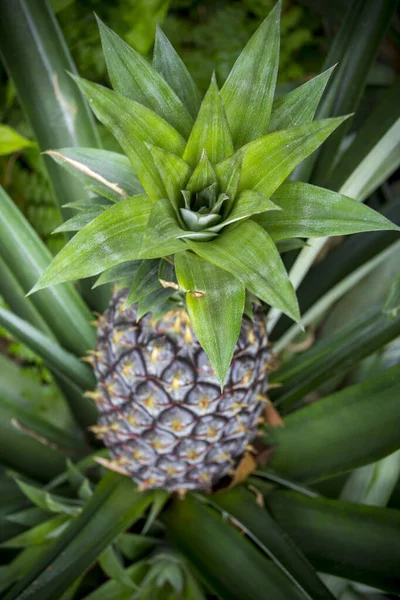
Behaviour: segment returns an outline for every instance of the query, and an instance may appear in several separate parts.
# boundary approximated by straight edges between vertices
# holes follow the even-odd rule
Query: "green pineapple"
[[[92,358],[99,385],[92,395],[100,411],[99,425],[94,429],[111,451],[111,467],[130,475],[143,489],[160,487],[168,490],[211,489],[236,463],[255,436],[264,404],[269,363],[266,329],[259,306],[252,317],[252,303],[274,306],[296,321],[301,320],[295,293],[279,254],[289,240],[397,228],[373,210],[341,194],[296,181],[285,181],[296,166],[316,149],[347,117],[312,121],[330,74],[329,70],[281,98],[274,99],[279,53],[279,3],[247,44],[220,91],[215,76],[202,102],[191,76],[161,31],[157,32],[152,66],[100,22],[102,40],[113,91],[81,79],[76,80],[98,119],[110,129],[127,155],[79,147],[48,152],[85,182],[92,194],[89,202],[75,204],[79,213],[58,229],[64,231],[79,231],[56,257],[33,290],[66,281],[100,274],[98,285],[115,280],[120,286],[104,316],[99,320],[97,349]]]

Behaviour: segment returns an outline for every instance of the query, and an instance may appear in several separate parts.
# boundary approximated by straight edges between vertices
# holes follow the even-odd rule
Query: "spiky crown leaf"
[[[131,285],[129,302],[139,302],[139,315],[151,310],[158,314],[171,308],[171,296],[178,290],[186,292],[186,306],[195,332],[223,384],[239,334],[247,290],[264,302],[278,308],[296,321],[300,318],[296,295],[280,257],[279,242],[285,240],[397,228],[373,210],[343,195],[303,183],[285,180],[297,165],[317,148],[347,117],[312,121],[332,68],[284,96],[274,100],[279,54],[279,28],[280,6],[279,2],[245,47],[220,91],[214,75],[203,101],[185,66],[161,31],[157,33],[152,65],[100,21],[99,26],[109,74],[114,91],[82,79],[75,78],[96,116],[115,136],[127,156],[102,150],[72,147],[48,153],[80,177],[92,193],[90,201],[74,207],[81,211],[57,230],[79,231],[53,261],[32,292],[50,285],[103,273],[97,283],[120,280]]]

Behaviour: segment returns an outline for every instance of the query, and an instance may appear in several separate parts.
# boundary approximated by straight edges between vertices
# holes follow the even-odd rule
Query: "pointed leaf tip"
[[[163,118],[186,138],[190,133],[193,123],[192,117],[176,93],[158,71],[138,52],[128,44],[112,30],[99,20],[98,22],[103,50],[109,75],[113,88],[119,93],[149,108]]]
[[[211,363],[223,388],[240,331],[245,299],[245,287],[235,276],[189,251],[176,254],[175,261],[176,273],[180,287],[186,291],[186,305],[194,332],[199,340]],[[202,290],[203,294],[195,294],[190,292],[194,290]]]
[[[237,59],[221,90],[221,96],[224,102],[235,148],[239,148],[245,144],[263,135],[267,132],[275,91],[278,68],[280,40],[280,15],[281,5],[279,1],[253,35]]]
[[[202,152],[206,150],[210,162],[214,165],[233,154],[233,146],[232,139],[225,110],[215,77],[212,77],[211,82],[202,102],[199,111],[184,152],[183,158],[194,168],[200,159]]]

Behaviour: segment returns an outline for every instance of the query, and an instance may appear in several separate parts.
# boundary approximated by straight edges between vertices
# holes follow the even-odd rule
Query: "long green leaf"
[[[318,105],[325,88],[332,73],[333,67],[327,70],[286,94],[275,99],[273,104],[271,117],[268,128],[268,132],[285,129],[292,127],[303,125],[313,120]]]
[[[138,303],[137,314],[137,320],[139,320],[149,312],[153,313],[153,318],[156,320],[172,309],[177,307],[168,301],[171,296],[171,290],[160,287],[160,288],[143,297]]]
[[[72,354],[68,352],[60,346],[53,340],[32,326],[15,315],[10,311],[0,307],[0,323],[4,327],[13,335],[35,352],[53,368],[57,371],[64,374],[84,389],[94,387],[95,380],[90,368]]]
[[[382,123],[385,123],[386,133],[378,140],[368,124],[368,134],[364,145],[357,148],[357,153],[359,162],[353,166],[353,170],[341,185],[339,192],[358,200],[364,200],[367,194],[371,194],[384,179],[396,169],[400,163],[400,153],[396,150],[399,143],[400,123],[398,104],[392,101],[390,109],[385,99],[386,112],[390,110],[392,115],[391,119],[382,119]],[[327,241],[325,238],[313,239],[309,241],[308,247],[301,251],[291,269],[290,276],[293,285],[297,288],[303,280]],[[269,330],[271,332],[280,317],[279,311],[271,311],[269,315]],[[373,145],[368,143],[368,139],[372,139]],[[375,117],[372,125],[376,126]]]
[[[28,0],[6,1],[1,3],[0,14],[0,52],[17,92],[18,97],[25,114],[28,118],[41,151],[68,146],[100,147],[101,145],[93,117],[84,99],[70,78],[67,73],[76,73],[76,69],[61,30],[47,0],[38,0],[32,3]],[[55,194],[55,201],[58,205],[64,218],[72,216],[71,209],[64,207],[67,203],[87,198],[88,194],[71,175],[45,155],[44,160]],[[89,286],[82,284],[81,288],[89,304],[98,311],[103,311],[109,300],[109,288],[92,293]]]
[[[87,98],[92,109],[99,120],[108,128],[118,141],[130,160],[135,172],[144,188],[151,198],[155,200],[161,197],[165,197],[165,191],[158,173],[154,168],[154,163],[145,142],[153,144],[173,153],[182,154],[185,147],[185,142],[182,136],[162,118],[146,107],[128,98],[101,86],[76,77],[78,85]]]
[[[189,251],[177,253],[175,260],[175,267],[179,285],[186,293],[186,305],[192,326],[197,337],[208,356],[223,387],[240,331],[245,299],[245,287],[236,277]]]
[[[41,385],[25,375],[21,369],[10,360],[4,357],[0,357],[1,374],[0,379],[0,393],[2,409],[10,421],[14,418],[22,427],[37,434],[38,438],[48,442],[63,451],[72,452],[85,452],[87,448],[82,435],[72,420],[69,414],[65,415],[64,405],[60,408],[55,398],[46,398],[46,392]],[[54,415],[47,412],[54,406]]]
[[[236,149],[237,148],[267,133],[275,89],[279,57],[280,27],[280,13],[281,5],[280,0],[252,37],[240,55],[232,69],[221,91],[221,95],[225,104],[228,120]]]
[[[53,387],[43,385],[39,378],[35,379],[29,371],[20,366],[12,359],[8,358],[4,355],[0,355],[0,395],[12,404],[15,408],[20,407],[27,409],[32,413],[39,415],[46,421],[62,429],[68,434],[75,433],[75,424],[72,419],[65,401],[57,392]]]
[[[103,50],[106,60],[109,76],[114,89],[118,92],[147,107],[159,115],[169,123],[186,138],[189,136],[193,123],[192,117],[177,95],[167,82],[147,60],[98,19],[98,23],[102,42]]]
[[[201,102],[201,98],[198,89],[186,67],[161,29],[157,26],[153,58],[153,67],[159,72],[181,100],[186,107],[193,118],[196,118]]]
[[[138,195],[120,202],[111,207],[77,233],[74,237],[58,254],[32,290],[31,293],[45,287],[66,281],[92,276],[119,263],[139,259],[142,251],[143,229],[149,218],[152,205],[146,195]]]
[[[129,479],[110,473],[99,484],[93,497],[89,500],[81,514],[71,522],[69,526],[51,547],[41,560],[37,562],[30,572],[17,583],[6,596],[7,600],[17,599],[24,600],[52,600],[57,597],[82,573],[93,564],[99,554],[123,531],[131,526],[143,513],[151,501],[151,494],[137,492],[133,484]]]
[[[132,590],[114,580],[109,580],[84,598],[84,600],[132,600]],[[126,569],[126,573],[134,584],[138,587],[144,580],[149,568],[147,561],[141,561],[132,565]]]
[[[83,443],[74,436],[57,428],[25,408],[14,403],[0,393],[0,460],[1,464],[28,476],[41,481],[46,481],[62,472],[65,468],[65,460],[69,453],[83,450]]]
[[[25,293],[35,284],[51,260],[51,254],[16,206],[1,187],[0,189],[0,255]],[[78,354],[83,354],[95,345],[95,333],[90,323],[92,315],[72,286],[65,286],[44,291],[29,299],[59,341],[69,349]]]
[[[139,301],[147,295],[161,287],[158,277],[159,265],[160,260],[147,260],[142,262],[135,275],[130,288],[128,297],[126,301],[127,306]]]
[[[281,529],[266,510],[257,504],[255,496],[243,488],[238,486],[224,493],[214,495],[211,502],[220,507],[228,514],[265,553],[268,557],[272,559],[282,571],[295,585],[302,593],[304,598],[311,600],[333,600],[333,596],[323,584],[309,563],[291,540]]]
[[[320,146],[325,140],[347,117],[337,117],[339,118],[321,120],[285,130],[273,132],[258,139],[244,147],[245,151],[239,190],[254,189],[270,197],[300,162]]]
[[[39,546],[33,546],[21,551],[16,558],[7,565],[0,566],[0,592],[8,588],[17,581],[22,576],[26,575],[46,549],[46,545]]]
[[[117,282],[122,285],[126,283],[129,286],[135,276],[136,273],[140,266],[142,261],[138,260],[139,261],[128,261],[121,263],[118,265],[105,270],[102,274],[97,280],[93,287],[95,287],[111,282]]]
[[[15,153],[30,147],[35,147],[35,142],[32,141],[19,134],[16,130],[11,127],[7,125],[0,125],[0,156],[11,154]]]
[[[214,511],[198,502],[192,496],[187,496],[184,501],[175,500],[163,513],[162,520],[174,540],[201,577],[215,594],[223,600],[261,600],[267,596],[276,600],[301,599],[305,598],[271,560],[267,560],[264,555],[230,523],[222,520]]]
[[[16,314],[36,327],[51,337],[53,337],[53,333],[29,298],[27,298],[25,293],[13,274],[0,256],[0,294],[7,304]]]
[[[378,3],[374,0],[363,0],[358,18],[354,24],[354,29],[347,45],[344,59],[339,65],[337,72],[333,78],[334,90],[329,89],[325,102],[329,102],[329,94],[332,94],[333,104],[328,116],[336,116],[353,112],[357,109],[366,83],[368,74],[375,58],[376,54],[396,8],[396,3],[391,0],[382,0]],[[341,142],[348,128],[348,124],[340,128],[320,151],[312,176],[312,182],[318,185],[324,185],[332,169]]]
[[[336,301],[340,299],[356,285],[360,282],[370,273],[379,266],[392,259],[400,247],[400,240],[392,242],[389,246],[372,258],[361,265],[335,285],[319,299],[314,304],[311,308],[302,315],[302,322],[304,326],[309,325],[324,314]],[[299,325],[295,324],[275,343],[274,347],[276,352],[280,352],[300,331]],[[272,321],[276,322],[275,315]],[[305,246],[304,250],[309,249]]]
[[[400,515],[399,511],[389,509],[358,505],[320,498],[311,498],[291,492],[275,491],[265,496],[267,504],[274,517],[282,527],[295,541],[317,570],[360,582],[396,594],[400,593],[400,578],[398,570],[398,562],[400,554]]]
[[[25,531],[18,535],[3,543],[0,547],[7,548],[13,548],[18,549],[42,544],[49,541],[65,528],[68,522],[68,517],[64,515],[57,515],[38,525]]]
[[[188,240],[187,245],[200,256],[220,267],[230,272],[236,277],[252,292],[266,302],[279,307],[294,320],[299,321],[299,315],[296,298],[279,254],[274,243],[265,231],[258,225],[252,221],[247,221],[236,225],[228,226],[216,239],[205,243]]]
[[[254,218],[271,236],[275,240],[287,239],[294,237],[320,237],[336,235],[347,235],[353,233],[378,230],[400,230],[399,228],[377,212],[353,199],[338,193],[301,182],[290,181],[284,183],[273,195],[273,200],[282,210],[276,214],[265,213]]]
[[[197,164],[202,156],[203,150],[205,150],[210,161],[214,165],[231,155],[233,152],[233,144],[226,114],[219,92],[215,76],[213,75],[211,83],[203,100],[197,117],[183,155],[183,159],[194,168]]]
[[[124,568],[120,558],[111,544],[110,546],[103,551],[99,557],[99,564],[106,575],[111,579],[132,590],[136,588]]]
[[[397,425],[400,417],[400,408],[398,400],[400,389],[400,366],[395,366],[374,378],[347,388],[293,413],[285,419],[285,428],[268,428],[265,440],[273,446],[274,450],[268,467],[291,478],[301,481],[314,481],[376,461],[400,448],[400,431]]]
[[[99,147],[99,139],[95,127],[94,120],[86,103],[71,79],[67,76],[67,71],[76,72],[71,56],[63,39],[61,30],[47,0],[38,0],[33,3],[28,0],[6,1],[1,4],[0,33],[0,51],[17,91],[19,99],[30,122],[41,150],[71,146]],[[49,158],[44,160],[56,192],[56,198],[60,208],[69,201],[81,199],[87,195],[80,184]],[[71,211],[63,209],[64,218],[71,216]]]
[[[313,265],[297,292],[300,305],[303,311],[307,309],[343,278],[364,263],[397,240],[398,234],[394,232],[373,232],[358,236],[352,236],[348,238],[341,244],[330,252],[328,256],[321,263]],[[382,211],[383,215],[396,224],[400,226],[400,203],[392,202]],[[275,335],[282,331],[283,323],[279,323]]]
[[[114,152],[92,148],[63,148],[55,150],[49,150],[46,154],[50,156],[59,164],[63,165],[70,173],[82,181],[85,186],[96,193],[113,201],[117,201],[126,197],[142,193],[143,189],[131,166],[128,158],[121,154]]]
[[[361,503],[366,505],[379,506],[386,506],[389,501],[399,479],[400,473],[400,452],[399,450],[376,462],[359,468],[352,472],[346,482],[340,494],[340,499],[349,502]]]
[[[362,314],[355,320],[324,340],[319,341],[309,350],[289,361],[271,375],[270,379],[271,383],[278,383],[282,385],[272,392],[272,397],[279,405],[281,410],[285,412],[298,402],[320,384],[338,375],[342,376],[356,365],[364,358],[375,352],[400,335],[400,316],[393,318],[382,313],[380,309],[372,310]]]
[[[400,108],[396,100],[400,92],[400,77],[398,77],[395,83],[389,88],[359,131],[353,141],[340,158],[327,182],[328,187],[332,189],[339,189],[348,179],[369,152],[386,134],[393,126],[400,117]]]
[[[362,201],[372,194],[398,167],[400,160],[399,158],[400,116],[396,121],[376,142],[373,146],[365,144],[363,147],[364,151],[363,158],[357,166],[349,175],[343,184],[341,189],[344,193]]]

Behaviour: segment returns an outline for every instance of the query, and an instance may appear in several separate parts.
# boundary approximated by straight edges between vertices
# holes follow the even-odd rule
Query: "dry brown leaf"
[[[232,480],[228,488],[230,488],[246,480],[249,475],[254,472],[257,467],[256,461],[254,457],[251,453],[246,452],[243,457],[240,461],[233,475]]]
[[[130,474],[123,466],[119,465],[118,465],[116,461],[112,461],[99,457],[94,457],[94,461],[106,468],[126,476],[130,476]]]
[[[281,426],[281,427],[285,426],[284,422],[281,417],[279,413],[272,403],[269,401],[265,404],[264,413],[267,424],[273,427]]]

